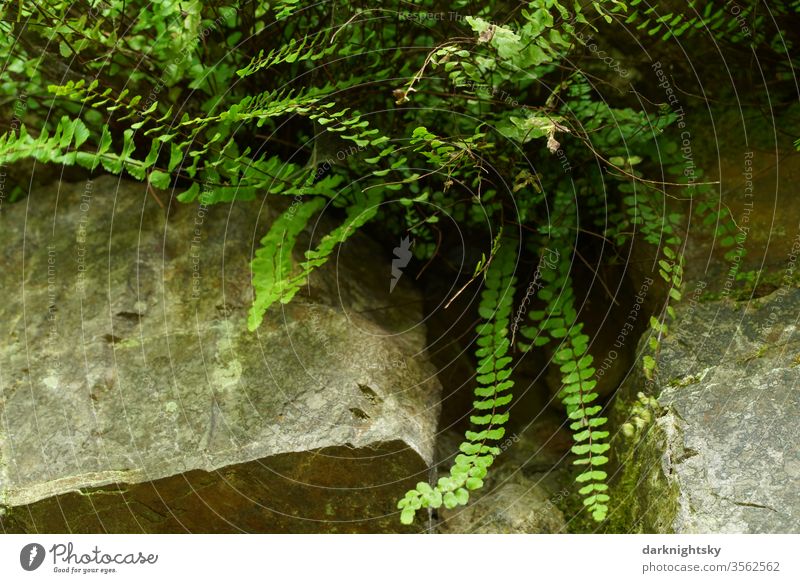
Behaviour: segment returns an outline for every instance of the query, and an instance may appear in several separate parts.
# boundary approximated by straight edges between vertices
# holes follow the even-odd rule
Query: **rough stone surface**
[[[565,522],[562,512],[550,501],[550,496],[545,489],[534,483],[506,482],[482,496],[466,507],[443,512],[446,517],[440,528],[440,532],[447,533],[492,534],[523,534],[527,533],[550,534],[565,532]]]
[[[797,315],[800,311],[800,290],[784,287],[752,303],[719,302],[697,303],[690,300],[679,309],[674,334],[665,340],[660,354],[657,380],[648,387],[642,378],[633,378],[623,388],[615,412],[617,423],[628,422],[636,435],[632,437],[615,436],[617,458],[623,465],[616,495],[623,507],[616,519],[628,530],[688,533],[800,533],[800,432],[797,421],[800,416],[800,331],[797,326]],[[632,393],[643,391],[658,398],[658,405],[646,411],[639,405],[631,417]]]
[[[790,123],[788,114],[777,112],[775,117],[750,109],[739,110],[719,105],[713,112],[714,124],[699,123],[696,164],[709,172],[708,180],[720,181],[721,202],[729,208],[737,224],[747,230],[742,246],[746,251],[737,260],[741,274],[760,271],[760,285],[754,291],[756,296],[774,291],[781,283],[770,278],[770,273],[783,270],[796,250],[800,221],[800,203],[796,194],[800,171],[800,154],[794,146],[792,137],[776,130]],[[749,282],[728,282],[732,261],[723,259],[726,252],[715,239],[713,229],[698,227],[693,222],[687,242],[686,279],[707,281],[709,294],[713,292],[748,298],[741,289]]]
[[[64,184],[33,192],[27,201],[2,207],[0,217],[3,231],[0,322],[0,525],[5,531],[78,532],[400,531],[395,499],[424,476],[433,455],[440,387],[426,355],[420,296],[403,279],[389,296],[391,258],[360,234],[311,279],[310,286],[290,304],[273,308],[255,334],[246,330],[245,319],[251,299],[249,260],[274,211],[253,202],[202,208],[172,202],[164,212],[141,185],[104,177],[85,184]],[[327,230],[324,219],[304,243]]]
[[[469,505],[448,510],[442,507],[438,512],[440,519],[436,531],[447,534],[538,534],[565,533],[569,528],[561,509],[567,504],[570,494],[570,470],[562,467],[565,449],[569,448],[571,439],[568,434],[559,432],[558,424],[552,424],[552,417],[528,426],[523,432],[510,434],[500,445],[503,452],[491,467],[483,488],[470,493]],[[448,431],[441,436],[438,448],[438,475],[447,475],[462,437],[458,432]]]

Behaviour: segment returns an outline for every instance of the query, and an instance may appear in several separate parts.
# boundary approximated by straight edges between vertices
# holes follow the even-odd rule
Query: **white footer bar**
[[[1,535],[0,540],[0,581],[100,580],[112,582],[203,581],[218,579],[235,583],[252,580],[264,581],[385,582],[429,582],[434,580],[491,581],[510,576],[519,581],[590,581],[594,582],[661,581],[678,576],[684,581],[728,582],[733,581],[800,581],[800,535],[463,535],[459,536],[427,535]]]

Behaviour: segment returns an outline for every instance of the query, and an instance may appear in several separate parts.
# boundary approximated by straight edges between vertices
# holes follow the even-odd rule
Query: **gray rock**
[[[560,435],[558,424],[552,425],[549,418],[526,428],[525,432],[509,434],[500,444],[502,453],[491,467],[484,488],[470,493],[469,505],[448,510],[443,507],[439,510],[440,522],[437,527],[438,532],[449,534],[542,534],[567,532],[567,523],[561,510],[570,494],[570,479],[569,470],[565,473],[559,464],[564,460],[563,449],[559,446],[563,436],[571,441],[570,435]],[[441,434],[438,446],[438,475],[447,475],[462,438],[457,432],[448,431]]]
[[[614,439],[618,460],[622,462],[616,494],[618,527],[648,532],[706,533],[777,533],[800,532],[800,431],[796,420],[800,417],[800,332],[797,327],[797,315],[800,311],[800,289],[783,288],[751,304],[727,302],[687,303],[679,308],[673,335],[666,337],[658,361],[659,372],[654,383],[648,383],[640,376],[629,379],[614,410],[618,423],[628,423]],[[631,395],[647,386],[640,402],[635,403]]]
[[[504,483],[484,494],[477,496],[475,500],[465,507],[442,511],[443,522],[439,526],[439,532],[451,534],[547,534],[566,532],[566,524],[563,515],[544,488],[532,481],[517,480]]]
[[[248,260],[275,211],[257,203],[238,203],[207,208],[171,202],[168,213],[156,206],[143,185],[102,177],[86,184],[67,184],[33,192],[27,201],[1,208],[4,301],[0,307],[0,526],[7,531],[78,532],[400,531],[395,500],[424,476],[432,460],[440,390],[435,368],[427,361],[421,299],[404,278],[389,296],[391,258],[361,234],[351,240],[289,305],[273,307],[256,333],[247,332],[245,320],[252,297]],[[331,226],[322,219],[313,238]]]

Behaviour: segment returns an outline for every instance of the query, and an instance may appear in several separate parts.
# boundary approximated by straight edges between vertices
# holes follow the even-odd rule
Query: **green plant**
[[[611,10],[614,16],[626,24],[646,32],[648,36],[660,35],[661,41],[666,41],[673,37],[688,36],[699,31],[711,31],[716,38],[741,42],[748,36],[739,21],[751,21],[754,26],[763,24],[764,14],[755,14],[755,4],[748,4],[740,8],[739,19],[731,17],[729,8],[723,3],[705,2],[698,0],[690,0],[674,10],[651,4],[642,0],[631,0],[624,3],[620,3]]]
[[[537,294],[544,308],[528,312],[529,325],[521,327],[520,333],[529,343],[522,341],[518,344],[524,350],[529,350],[533,347],[550,347],[554,350],[553,362],[558,366],[562,376],[559,396],[564,404],[576,444],[571,448],[576,457],[574,464],[582,467],[575,480],[582,485],[579,492],[584,498],[584,502],[595,520],[604,520],[608,509],[608,487],[605,483],[608,474],[600,468],[609,460],[604,454],[609,448],[607,441],[609,433],[601,428],[608,420],[600,415],[603,407],[595,402],[599,396],[594,390],[597,382],[594,378],[593,358],[588,352],[589,337],[582,332],[583,325],[578,322],[568,257],[563,256],[557,264],[541,272],[542,285]]]
[[[771,19],[784,19],[800,13],[800,3],[796,0],[780,0],[763,5],[759,2],[742,2],[734,5],[726,0],[690,0],[665,6],[638,0],[630,0],[626,2],[619,2],[608,11],[608,17],[644,32],[649,36],[656,36],[664,42],[674,37],[690,38],[705,35],[716,41],[753,47],[766,47],[778,53],[793,49],[792,41],[785,32],[790,29],[788,24],[784,29],[776,31],[769,26]]]
[[[478,312],[484,321],[476,329],[477,334],[475,356],[477,360],[474,414],[469,418],[476,430],[468,431],[448,476],[440,478],[434,486],[421,481],[398,502],[402,522],[409,525],[418,509],[425,508],[454,507],[467,504],[470,490],[482,488],[488,469],[501,451],[497,444],[505,435],[504,425],[510,417],[507,409],[512,399],[511,390],[513,386],[510,350],[509,326],[516,281],[514,274],[517,260],[517,247],[514,241],[507,239],[494,247],[494,254],[490,256],[485,271],[485,280]]]
[[[686,218],[670,204],[673,192],[692,201],[692,215],[731,249],[740,231],[717,193],[698,171],[687,177],[676,126],[678,116],[667,106],[608,99],[586,71],[574,66],[572,57],[585,49],[577,34],[597,30],[598,20],[635,27],[664,39],[710,33],[712,38],[773,49],[777,42],[764,28],[763,15],[746,13],[761,34],[746,38],[717,3],[692,1],[679,13],[664,14],[642,2],[535,0],[510,9],[504,3],[426,0],[408,5],[414,18],[383,2],[369,8],[350,1],[303,6],[296,0],[271,3],[250,1],[38,0],[0,6],[0,51],[6,56],[0,87],[16,100],[0,102],[2,112],[22,119],[0,138],[0,167],[26,160],[124,175],[147,183],[154,197],[171,189],[182,203],[218,204],[273,197],[291,200],[262,237],[252,260],[254,299],[246,325],[255,331],[276,305],[291,301],[334,250],[371,221],[396,236],[414,235],[416,258],[430,262],[455,239],[442,220],[446,216],[475,237],[483,258],[462,283],[482,286],[476,357],[474,430],[467,433],[450,474],[433,485],[421,483],[400,501],[402,521],[409,522],[420,508],[466,504],[470,490],[480,488],[499,447],[511,399],[512,349],[545,351],[562,373],[560,396],[569,418],[581,495],[593,519],[604,520],[609,504],[604,466],[608,434],[597,393],[573,267],[587,233],[622,258],[625,248],[638,240],[653,248],[655,265],[666,286],[666,299],[650,319],[651,341],[641,366],[653,377],[658,347],[674,313],[671,302],[680,301],[684,264],[681,228]],[[509,346],[509,315],[514,302],[518,263],[544,249],[558,249],[560,260],[541,274],[543,283],[515,346]],[[295,244],[308,223],[325,211],[335,225],[300,257]],[[780,3],[783,14],[796,14],[798,2]],[[460,16],[426,20],[428,14]]]

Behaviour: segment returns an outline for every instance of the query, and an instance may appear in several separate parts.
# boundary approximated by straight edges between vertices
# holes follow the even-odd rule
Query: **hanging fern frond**
[[[594,391],[596,384],[593,358],[588,352],[589,337],[582,332],[583,324],[578,322],[572,283],[569,273],[570,266],[568,254],[562,254],[560,260],[550,268],[538,270],[542,283],[537,296],[546,305],[544,309],[528,311],[529,325],[523,326],[520,332],[529,342],[517,342],[522,350],[530,350],[533,346],[542,347],[555,344],[553,363],[558,366],[561,374],[561,388],[558,395],[565,407],[575,443],[571,450],[577,457],[573,463],[583,467],[575,480],[583,486],[578,491],[584,498],[584,504],[596,521],[604,520],[608,511],[607,474],[601,468],[609,459],[604,455],[610,447],[607,441],[609,432],[601,429],[608,419],[601,416],[602,406],[595,403],[599,395]]]
[[[608,511],[607,474],[601,467],[609,461],[605,454],[610,447],[607,441],[610,432],[602,429],[608,418],[600,416],[603,407],[595,402],[599,396],[594,390],[597,382],[594,378],[593,358],[588,352],[589,336],[582,333],[582,326],[576,319],[571,287],[566,287],[562,292],[564,305],[563,311],[566,333],[560,349],[555,353],[553,360],[562,374],[562,387],[558,395],[565,406],[575,442],[571,449],[576,458],[572,463],[583,467],[575,480],[583,485],[578,493],[584,496],[583,503],[596,521],[604,520]]]
[[[489,468],[501,450],[496,444],[505,434],[504,426],[509,416],[507,409],[512,399],[511,389],[515,383],[510,378],[512,357],[508,356],[509,348],[509,323],[516,283],[514,273],[517,257],[517,244],[511,240],[503,238],[485,273],[485,285],[481,293],[479,313],[484,322],[478,326],[475,355],[478,361],[473,415],[469,418],[476,430],[467,432],[448,476],[439,478],[434,486],[421,481],[398,502],[402,522],[407,525],[412,522],[417,511],[423,508],[437,508],[443,505],[450,509],[469,502],[469,491],[482,488]]]

